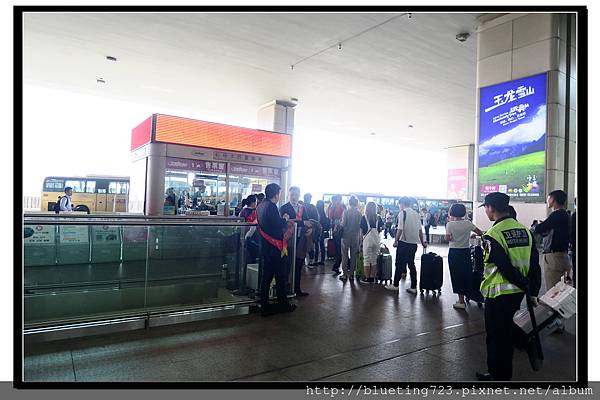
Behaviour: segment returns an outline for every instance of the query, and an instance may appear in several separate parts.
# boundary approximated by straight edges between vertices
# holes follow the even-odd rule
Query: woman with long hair
[[[380,219],[377,213],[377,205],[373,202],[368,202],[365,209],[365,214],[361,219],[360,223],[362,236],[362,247],[364,267],[364,276],[360,282],[367,283],[374,283],[377,270],[377,261],[380,251]]]

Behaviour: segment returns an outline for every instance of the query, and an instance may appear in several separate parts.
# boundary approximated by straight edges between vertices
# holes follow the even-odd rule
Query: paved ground
[[[26,348],[24,375],[25,381],[212,381],[235,380],[287,381],[291,380],[342,381],[472,381],[476,370],[485,371],[485,339],[482,309],[473,304],[465,311],[452,309],[456,296],[452,294],[446,256],[448,247],[438,246],[430,249],[444,256],[445,276],[442,296],[411,295],[404,290],[410,283],[402,282],[399,294],[385,290],[382,286],[344,283],[331,276],[330,265],[303,272],[303,289],[311,295],[297,300],[298,309],[293,313],[263,318],[257,314],[80,339],[31,345]],[[575,318],[567,322],[567,331],[563,334],[552,334],[543,338],[546,359],[542,371],[535,372],[530,368],[525,352],[514,351],[514,380],[565,381],[575,379]]]

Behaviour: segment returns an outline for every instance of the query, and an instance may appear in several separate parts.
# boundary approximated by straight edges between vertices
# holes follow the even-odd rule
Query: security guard
[[[477,380],[487,381],[496,380],[510,380],[512,376],[513,336],[513,316],[519,308],[526,292],[531,293],[529,279],[530,267],[536,263],[533,248],[533,238],[528,229],[510,216],[509,202],[510,197],[504,193],[495,192],[487,195],[481,207],[485,207],[486,214],[490,221],[495,221],[493,226],[483,235],[484,243],[484,260],[485,264],[484,277],[480,288],[485,300],[485,319],[488,373],[476,373]],[[535,267],[533,275],[540,273]]]

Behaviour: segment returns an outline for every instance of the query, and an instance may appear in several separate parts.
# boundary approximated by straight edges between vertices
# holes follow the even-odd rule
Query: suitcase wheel
[[[424,290],[422,289],[420,289],[420,293],[423,294],[424,292]]]
[[[442,294],[442,290],[440,289],[438,289],[438,295],[441,295]]]
[[[483,303],[479,302],[478,301],[477,305],[480,309],[483,305]]]

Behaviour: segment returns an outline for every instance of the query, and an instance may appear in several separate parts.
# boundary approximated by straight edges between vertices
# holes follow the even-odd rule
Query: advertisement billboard
[[[452,199],[467,200],[468,173],[468,168],[461,168],[459,169],[448,169],[447,180],[447,198]]]
[[[480,101],[478,193],[480,202],[489,193],[499,191],[507,194],[515,200],[533,202],[545,200],[545,147],[547,123],[547,95],[547,74],[543,73],[487,87],[480,89]]]

